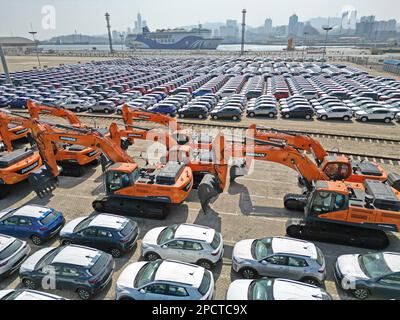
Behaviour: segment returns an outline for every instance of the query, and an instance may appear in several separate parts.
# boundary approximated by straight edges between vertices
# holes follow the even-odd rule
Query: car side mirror
[[[263,260],[262,259],[261,264],[266,265],[269,263],[265,260]]]
[[[168,248],[167,245],[162,245],[161,248],[164,249]]]
[[[138,291],[142,294],[145,294],[147,292],[143,289],[141,289]]]

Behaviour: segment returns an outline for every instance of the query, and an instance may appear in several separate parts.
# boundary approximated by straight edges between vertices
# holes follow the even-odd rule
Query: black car
[[[290,118],[304,118],[308,120],[312,119],[314,115],[314,111],[312,107],[308,106],[301,105],[299,106],[295,106],[291,108],[285,108],[281,110],[281,113],[282,117],[287,119]]]
[[[179,117],[184,118],[186,117],[191,118],[197,118],[201,119],[206,118],[208,114],[208,110],[207,107],[200,105],[188,105],[178,110],[178,113]]]
[[[87,300],[104,289],[107,284],[111,281],[115,266],[115,263],[111,255],[95,249],[81,246],[70,245],[56,248],[47,248],[39,250],[28,258],[20,267],[19,276],[23,285],[29,289],[34,290],[37,288],[69,290],[77,293],[82,300]]]
[[[60,232],[60,241],[62,245],[66,245],[75,244],[87,246],[102,250],[111,253],[113,257],[117,258],[131,250],[135,246],[139,233],[139,229],[136,222],[128,218],[109,214],[100,214],[95,216],[78,218],[73,220],[64,226],[64,227]]]
[[[216,120],[221,119],[231,119],[235,121],[241,119],[243,113],[241,109],[237,107],[223,107],[223,108],[211,111],[210,115],[212,119]]]

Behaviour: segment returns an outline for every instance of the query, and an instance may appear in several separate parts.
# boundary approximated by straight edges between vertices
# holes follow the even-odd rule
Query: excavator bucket
[[[198,187],[198,195],[201,205],[203,211],[206,215],[210,201],[215,197],[222,192],[219,185],[218,178],[211,174],[206,174],[203,178]]]
[[[233,165],[231,166],[230,171],[230,182],[234,182],[237,177],[240,177],[245,176],[248,174],[249,170],[245,163],[243,162],[244,163]]]
[[[50,170],[45,166],[43,166],[34,172],[29,174],[28,179],[29,183],[34,191],[35,191],[39,198],[43,198],[46,194],[50,194],[58,185],[58,178],[53,176]]]

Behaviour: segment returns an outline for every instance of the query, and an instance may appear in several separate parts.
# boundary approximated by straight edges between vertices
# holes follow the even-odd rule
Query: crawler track
[[[385,144],[389,146],[396,146],[400,145],[400,139],[392,138],[383,138],[371,136],[352,135],[340,134],[311,131],[287,130],[293,133],[306,134],[316,138],[320,138],[351,141],[360,142]],[[350,152],[327,151],[333,155],[344,155],[356,160],[362,160],[373,161],[378,163],[399,166],[400,164],[400,157],[394,157],[378,155],[360,154]],[[192,121],[178,120],[179,124],[183,127],[187,127],[203,129],[217,129],[226,130],[232,129],[247,130],[247,126],[224,124],[215,124],[196,122]],[[80,113],[79,117],[83,119],[88,119],[87,123],[96,123],[97,120],[122,121],[122,117],[119,115],[108,115],[96,114]],[[13,112],[22,113],[27,113],[27,111],[21,110],[16,110]],[[267,131],[267,128],[264,130],[261,126],[260,131]]]

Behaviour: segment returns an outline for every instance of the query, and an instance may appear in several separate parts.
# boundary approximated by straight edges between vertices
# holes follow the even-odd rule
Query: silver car
[[[158,259],[169,259],[198,264],[207,269],[211,269],[216,263],[222,259],[224,250],[222,235],[213,229],[202,226],[190,224],[176,224],[168,227],[161,227],[155,228],[147,232],[142,241],[141,248],[142,257],[150,261],[154,261]]]
[[[116,108],[114,103],[110,101],[104,100],[102,101],[100,101],[96,104],[94,106],[88,107],[88,111],[91,112],[96,112],[100,111],[106,113],[106,114],[114,112]]]
[[[240,241],[234,245],[232,257],[232,267],[234,271],[240,273],[245,279],[253,279],[258,276],[277,277],[297,280],[314,285],[321,285],[324,281],[326,277],[325,259],[320,249],[316,247],[313,243],[301,240],[284,237],[268,237],[261,239],[251,239]]]
[[[28,256],[31,250],[29,246],[26,241],[20,240],[11,236],[0,234],[0,276],[8,275],[12,273],[18,269],[18,268]]]
[[[116,300],[213,300],[215,293],[215,288],[213,276],[211,272],[199,266],[189,264],[170,260],[157,260],[150,262],[139,262],[128,265],[122,272],[119,277],[116,284]]]
[[[261,300],[265,301],[276,300],[330,300],[332,299],[326,291],[319,287],[292,280],[284,279],[278,279],[262,278],[264,279],[252,280],[236,280],[230,284],[226,296],[226,300]]]
[[[332,107],[324,109],[320,109],[316,111],[316,115],[318,119],[324,120],[333,119],[341,119],[345,121],[349,121],[352,117],[353,116],[353,112],[350,108],[343,106],[339,106],[337,107]]]
[[[249,117],[262,116],[268,116],[269,118],[273,118],[278,114],[277,109],[275,104],[261,103],[251,107],[247,108],[247,114]]]

